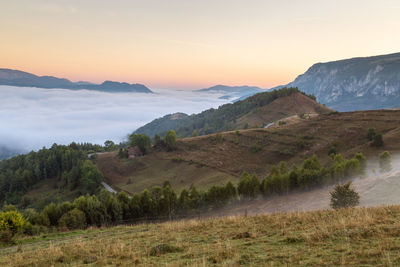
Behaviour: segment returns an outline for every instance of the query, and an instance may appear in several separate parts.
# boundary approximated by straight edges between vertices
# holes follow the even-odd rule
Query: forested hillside
[[[39,151],[17,156],[0,162],[0,204],[16,204],[27,207],[33,204],[28,196],[24,196],[29,190],[42,181],[56,180],[55,185],[56,189],[70,191],[78,190],[82,194],[96,192],[103,178],[101,173],[93,162],[89,160],[86,151],[82,149],[85,147],[94,148],[86,144],[78,145],[74,143],[68,146],[58,145],[55,144],[49,149],[44,148]]]
[[[173,115],[169,115],[154,121],[136,130],[136,133],[144,133],[150,136],[155,134],[164,135],[168,130],[172,129],[176,131],[178,136],[182,137],[186,137],[194,135],[204,135],[224,131],[254,127],[262,127],[271,122],[271,120],[265,121],[257,125],[253,125],[242,121],[238,122],[240,118],[251,112],[255,112],[278,99],[295,94],[303,94],[296,88],[281,88],[283,89],[260,93],[259,93],[244,100],[238,101],[232,104],[226,104],[221,106],[217,109],[211,109],[189,116],[181,115],[175,119]],[[318,113],[329,113],[331,110],[322,106],[315,102]],[[280,117],[273,118],[276,120],[283,118],[281,113]],[[315,101],[315,97],[310,95],[309,98]]]

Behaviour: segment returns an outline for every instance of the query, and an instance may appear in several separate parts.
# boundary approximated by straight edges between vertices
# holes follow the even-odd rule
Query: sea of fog
[[[155,94],[131,93],[110,93],[82,90],[75,91],[62,89],[47,89],[23,87],[0,86],[0,147],[3,146],[24,151],[36,150],[44,146],[50,146],[54,143],[61,144],[68,144],[72,142],[88,142],[102,144],[105,140],[122,141],[132,132],[139,127],[157,118],[171,113],[182,112],[189,114],[197,113],[210,108],[215,108],[230,101],[223,99],[218,99],[220,95],[201,92],[165,90],[154,90]]]

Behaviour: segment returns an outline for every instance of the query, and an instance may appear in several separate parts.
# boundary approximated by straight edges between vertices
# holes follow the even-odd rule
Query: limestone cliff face
[[[341,111],[368,109],[391,108],[400,107],[400,53],[387,55],[363,58],[356,58],[325,63],[317,63],[307,70],[307,72],[299,76],[292,82],[286,86],[297,87],[308,94],[312,94],[316,96],[318,101],[332,108]]]

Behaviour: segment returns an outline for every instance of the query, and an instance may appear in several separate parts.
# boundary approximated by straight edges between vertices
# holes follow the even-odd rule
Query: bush
[[[211,137],[212,142],[217,143],[222,143],[225,139],[223,135],[219,133],[215,134],[217,135]]]
[[[373,138],[371,145],[371,146],[378,147],[382,147],[384,144],[382,134],[378,133],[380,134],[376,134]]]
[[[375,130],[375,128],[369,128],[367,131],[366,137],[368,141],[372,141],[376,135],[377,134]]]
[[[383,172],[388,172],[392,170],[391,158],[392,158],[391,154],[387,151],[383,151],[379,156],[379,163],[380,171]]]
[[[151,141],[149,137],[145,134],[131,134],[129,137],[130,146],[135,147],[133,146],[138,146],[143,153],[146,154],[150,152],[151,148]]]
[[[118,154],[118,158],[123,159],[125,159],[129,157],[129,155],[127,149],[123,148],[120,148]]]
[[[169,130],[164,138],[165,146],[166,144],[167,151],[171,151],[176,149],[176,144],[177,136],[175,131],[173,130]]]
[[[171,158],[171,161],[175,163],[180,163],[184,162],[184,159],[179,157],[175,157]]]
[[[252,146],[251,146],[249,150],[250,152],[254,154],[259,152],[263,149],[258,145],[257,144]]]
[[[26,223],[26,222],[22,215],[17,211],[6,211],[8,212],[4,212],[0,213],[0,231],[10,231],[13,235],[17,233],[22,232]]]
[[[333,191],[331,193],[330,191],[331,197],[331,201],[330,205],[333,209],[337,209],[355,206],[359,204],[359,194],[352,188],[351,187],[351,182],[341,185],[336,185]]]
[[[328,151],[328,155],[331,156],[332,155],[336,155],[337,153],[337,148],[334,146],[332,146]]]
[[[76,208],[72,210],[65,214],[59,219],[58,224],[60,227],[64,227],[70,229],[70,230],[75,229],[81,229],[86,227],[86,218],[85,213],[80,210]]]

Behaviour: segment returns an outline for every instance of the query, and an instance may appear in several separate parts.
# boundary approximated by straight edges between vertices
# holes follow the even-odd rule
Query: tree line
[[[44,229],[53,228],[69,229],[82,228],[93,225],[97,226],[129,222],[134,222],[138,220],[169,219],[184,215],[199,214],[208,210],[222,207],[233,202],[288,193],[294,190],[302,190],[326,184],[336,183],[349,178],[363,175],[366,168],[366,160],[362,153],[356,153],[352,159],[344,159],[340,154],[332,155],[332,162],[327,166],[322,166],[315,155],[303,161],[300,167],[294,165],[289,169],[286,162],[282,162],[271,168],[269,175],[261,181],[257,176],[244,172],[236,186],[230,182],[222,186],[213,185],[206,190],[199,190],[194,186],[188,189],[184,189],[178,194],[174,191],[169,182],[165,182],[162,186],[154,186],[151,190],[146,189],[139,194],[134,194],[130,196],[124,192],[113,194],[103,189],[96,195],[85,194],[70,202],[50,203],[39,211],[31,208],[23,210],[22,214],[26,221],[23,228],[26,233],[36,233]],[[5,212],[14,212],[12,206],[5,206]],[[0,216],[0,230],[7,227],[1,226],[1,213]]]

